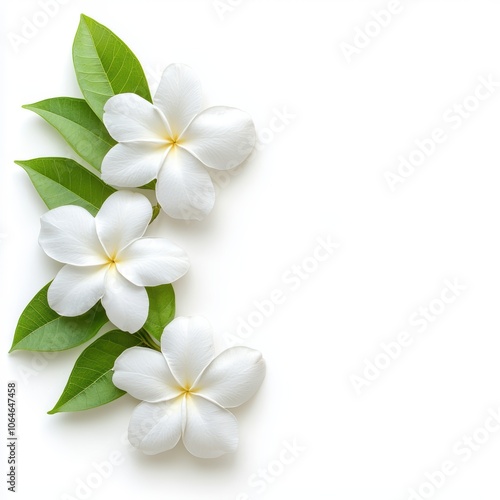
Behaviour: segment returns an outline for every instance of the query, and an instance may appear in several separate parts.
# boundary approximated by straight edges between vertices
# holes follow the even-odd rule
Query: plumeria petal
[[[142,236],[147,228],[152,216],[152,207],[148,199],[144,196],[140,194],[127,191],[118,191],[107,198],[96,216],[95,221],[97,233],[102,244],[106,250],[110,259],[117,259],[121,250],[134,241]]]
[[[199,317],[178,317],[168,324],[163,333],[161,340],[161,350],[166,359],[173,374],[179,382],[185,388],[189,388],[194,382],[203,369],[214,358],[214,349],[211,326],[205,318]]]
[[[137,347],[133,347],[126,350],[116,359],[113,370],[114,370],[112,379],[115,386],[127,392],[132,396],[137,399],[150,402],[156,402],[163,401],[177,397],[182,393],[178,383],[173,376],[162,354],[149,348]]]
[[[181,147],[175,147],[168,153],[166,161],[160,171],[156,188],[157,198],[163,210],[172,218],[191,220],[200,220],[212,210],[215,199],[215,190],[211,179],[203,164]]]
[[[206,368],[195,383],[192,390],[200,395],[216,402],[226,408],[236,407],[244,403],[254,395],[259,388],[265,376],[265,363],[260,352],[246,347],[233,347],[224,351],[215,358]]]
[[[156,178],[161,167],[165,159],[168,149],[166,145],[151,143],[121,143],[114,146],[103,159],[102,168],[102,179],[107,183],[113,186],[122,187],[139,187],[143,186]]]
[[[189,260],[185,251],[176,245],[163,238],[142,238],[137,240],[124,249],[120,254],[120,258],[117,262],[117,268],[121,274],[133,283],[139,286],[157,286],[162,284],[171,283],[185,274],[189,268]]]
[[[78,316],[86,312],[98,302],[103,296],[108,265],[81,267],[65,265],[58,273],[48,289],[48,302],[51,308],[61,315],[71,317]]]
[[[244,161],[253,150],[256,138],[255,128],[251,117],[245,112],[235,108],[219,106],[206,109],[195,117],[182,136],[181,145],[207,166],[215,169],[224,170],[235,167]]]
[[[101,301],[105,309],[109,320],[121,330],[133,333],[139,330],[144,324],[147,318],[149,309],[149,299],[145,288],[134,285],[125,278],[116,270],[116,266],[111,266],[107,273],[105,283],[105,291]]]
[[[132,415],[128,430],[129,440],[132,445],[149,455],[157,454],[172,449],[177,444],[180,439],[182,430],[182,406],[184,398],[180,397],[175,399],[164,402],[154,403],[143,402],[136,407]]]
[[[139,141],[157,141],[164,142],[168,135],[168,126],[162,112],[152,104],[143,98],[133,93],[123,93],[111,97],[106,103],[104,107],[104,112],[103,121],[109,133],[115,140],[120,142]]]
[[[106,255],[97,236],[94,218],[87,210],[78,206],[69,205],[59,207],[49,211],[41,217],[41,227],[39,239],[39,244],[48,256],[60,262],[77,266],[87,266],[103,264],[107,261]]]
[[[201,109],[202,97],[201,84],[198,78],[194,72],[189,66],[182,64],[171,64],[165,70],[163,74],[158,88],[153,100],[155,105],[161,109],[168,121],[173,139],[177,139],[181,134],[193,118]]]
[[[239,439],[238,436],[238,424],[236,419],[232,413],[218,405],[202,397],[194,395],[191,395],[186,398],[186,410],[185,427],[183,433],[183,441],[186,448],[191,454],[201,458],[216,458],[226,453],[230,453],[236,451]]]

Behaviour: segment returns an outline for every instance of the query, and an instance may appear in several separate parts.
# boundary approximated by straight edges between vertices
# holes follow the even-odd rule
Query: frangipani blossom
[[[118,143],[108,153],[102,162],[102,178],[106,183],[119,187],[140,187],[157,178],[156,195],[163,210],[172,218],[200,220],[211,211],[215,200],[215,190],[210,176],[205,167],[221,170],[231,169],[242,163],[250,154],[254,146],[256,137],[255,128],[251,118],[247,113],[233,107],[217,106],[201,111],[202,95],[200,82],[190,67],[182,64],[172,64],[165,69],[152,104],[138,95],[130,93],[118,94],[108,100],[104,108],[104,122],[110,134]]]
[[[114,366],[113,383],[134,397],[143,401],[134,410],[129,427],[129,442],[146,454],[157,454],[174,448],[181,438],[189,453],[201,458],[214,458],[236,450],[238,442],[238,426],[235,416],[226,409],[240,406],[253,396],[260,386],[265,376],[265,364],[260,352],[246,347],[231,347],[215,357],[211,325],[203,317],[178,317],[166,327],[161,339],[161,353],[148,348],[134,347],[126,350],[117,359]]]
[[[84,208],[71,205],[55,208],[42,216],[39,243],[48,256],[66,265],[60,271],[48,289],[48,304],[60,315],[73,317],[85,313],[100,300],[110,321],[123,331],[135,332],[143,326],[148,316],[149,300],[145,286],[155,286],[173,282],[185,274],[190,266],[187,255],[182,249],[163,238],[142,238],[152,217],[152,206],[146,197],[137,193],[123,191],[114,193],[106,199],[95,218]]]

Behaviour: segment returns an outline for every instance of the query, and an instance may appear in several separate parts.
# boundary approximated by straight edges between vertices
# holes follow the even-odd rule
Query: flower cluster
[[[101,175],[69,158],[41,158],[19,162],[50,210],[41,217],[39,244],[47,255],[63,265],[56,277],[37,294],[22,313],[14,337],[12,349],[55,351],[78,346],[93,338],[108,321],[118,328],[98,336],[80,355],[58,402],[49,413],[84,410],[105,404],[123,395],[123,390],[143,402],[134,410],[129,429],[129,442],[149,455],[172,449],[181,439],[189,452],[198,457],[211,458],[237,450],[238,424],[229,409],[245,403],[259,388],[266,372],[261,353],[245,347],[232,347],[215,356],[211,328],[206,319],[175,317],[175,295],[171,285],[188,271],[190,264],[186,251],[167,239],[145,235],[150,224],[158,214],[147,196],[129,190],[135,188],[155,189],[157,204],[170,218],[202,220],[213,208],[216,194],[208,171],[232,169],[247,159],[257,139],[250,115],[233,107],[217,106],[202,110],[202,87],[192,68],[182,64],[168,65],[153,99],[139,62],[127,46],[107,28],[83,15],[72,50],[75,70],[84,98],[53,98],[27,106],[56,128],[76,152]]]

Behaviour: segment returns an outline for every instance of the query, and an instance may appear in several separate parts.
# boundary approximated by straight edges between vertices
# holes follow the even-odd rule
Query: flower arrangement
[[[39,243],[45,254],[64,265],[53,279],[37,293],[21,314],[10,350],[61,351],[92,341],[78,357],[63,392],[50,414],[86,410],[109,403],[127,393],[142,401],[133,412],[129,428],[129,441],[146,454],[156,454],[173,448],[181,439],[191,454],[207,459],[237,450],[238,424],[229,409],[245,403],[259,389],[266,372],[261,353],[246,347],[232,347],[215,356],[212,329],[206,319],[199,317],[175,317],[175,296],[172,284],[188,271],[190,264],[186,251],[166,238],[147,236],[148,227],[161,210],[175,219],[202,220],[214,208],[215,192],[208,169],[226,170],[241,164],[253,151],[256,130],[248,113],[224,105],[201,110],[202,87],[192,68],[182,64],[168,65],[153,99],[141,65],[128,46],[109,29],[83,14],[73,45],[74,68],[83,98],[58,97],[25,106],[51,124],[83,160],[82,164],[68,158],[40,158],[15,162],[25,170],[49,211],[41,217]],[[158,204],[152,205],[147,196],[131,189],[153,190]],[[116,328],[101,335],[101,330],[110,323]]]

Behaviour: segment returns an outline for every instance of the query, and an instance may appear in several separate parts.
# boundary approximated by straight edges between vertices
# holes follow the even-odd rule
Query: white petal
[[[88,266],[106,263],[106,255],[96,233],[95,221],[91,214],[83,208],[71,205],[56,208],[48,212],[41,217],[41,228],[39,238],[39,244],[48,256],[60,262],[77,266]]]
[[[118,142],[135,141],[166,141],[168,134],[168,130],[166,122],[160,110],[152,104],[138,95],[131,93],[125,93],[113,96],[105,103],[103,120],[106,127],[111,136]]]
[[[182,136],[181,145],[208,167],[221,170],[230,169],[237,166],[247,158],[254,148],[256,137],[255,127],[251,118],[247,113],[235,108],[219,106],[205,110],[195,117]]]
[[[192,455],[202,458],[216,458],[226,453],[230,453],[236,451],[238,443],[238,424],[236,419],[232,413],[216,404],[199,396],[191,395],[186,398],[186,421],[183,436],[183,441],[186,448]]]
[[[163,74],[158,88],[153,100],[154,104],[161,109],[168,121],[172,134],[172,138],[177,139],[181,134],[195,115],[201,110],[202,94],[200,81],[194,72],[189,66],[182,64],[171,64],[165,70]]]
[[[82,267],[67,265],[60,270],[51,284],[48,291],[48,302],[51,308],[56,311],[59,315],[72,317],[81,315],[86,312],[97,303],[104,293],[105,279],[108,269],[108,265]]]
[[[192,220],[200,220],[212,210],[215,199],[215,190],[211,179],[203,164],[192,155],[180,147],[174,147],[170,151],[164,164],[160,171],[156,188],[157,198],[162,208],[169,216],[179,219]]]
[[[111,185],[119,187],[139,187],[143,186],[156,178],[167,153],[168,149],[167,145],[147,143],[121,143],[114,146],[103,159],[101,170],[102,170],[102,180]]]
[[[134,285],[125,278],[116,270],[115,266],[111,266],[106,276],[105,285],[105,290],[102,300],[102,304],[106,311],[109,320],[120,329],[132,333],[137,331],[145,324],[149,310],[149,299],[145,288]]]
[[[151,455],[157,454],[172,449],[178,442],[181,436],[182,428],[182,397],[165,402],[153,403],[144,402],[140,404],[134,409],[129,426],[128,435],[131,444],[142,451],[146,454]]]
[[[208,321],[202,317],[178,317],[168,324],[163,333],[161,340],[161,350],[168,362],[171,370],[177,380],[186,388],[190,388],[201,372],[214,357],[213,333],[212,328]]]
[[[133,283],[140,286],[156,286],[169,283],[175,281],[185,274],[189,268],[189,260],[186,252],[176,245],[163,238],[141,238],[131,244],[121,252],[117,263],[117,267],[120,273]]]
[[[152,216],[152,207],[148,199],[144,196],[140,194],[127,191],[118,191],[107,198],[100,210],[95,219],[97,233],[100,240],[110,258],[115,259],[119,256],[119,252],[129,244],[142,236],[147,228]]]
[[[145,401],[152,402],[166,401],[180,395],[181,391],[178,383],[173,376],[162,353],[153,350],[149,348],[139,347],[133,347],[126,350],[116,359],[113,370],[114,370],[112,381],[115,386],[125,391],[135,398]]]
[[[206,368],[195,383],[192,390],[203,396],[215,401],[222,406],[226,408],[236,407],[244,403],[254,395],[259,388],[265,376],[266,369],[264,361],[260,352],[246,347],[234,347],[224,351],[215,358]]]

